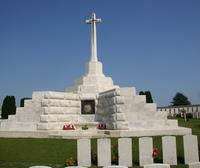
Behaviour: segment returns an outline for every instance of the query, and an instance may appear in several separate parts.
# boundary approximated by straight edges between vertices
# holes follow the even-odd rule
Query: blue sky
[[[142,90],[150,90],[154,100],[159,106],[168,105],[176,92],[181,92],[185,94],[193,104],[200,104],[200,39],[200,0],[103,0],[14,0],[0,0],[0,6],[0,106],[5,95],[14,95],[19,103],[20,98],[27,97],[31,97],[33,91],[64,91],[64,89],[73,85],[75,79],[81,76],[84,72],[84,64],[90,59],[90,26],[85,24],[85,20],[90,18],[91,12],[96,12],[98,18],[104,21],[97,26],[98,54],[98,58],[104,64],[104,73],[113,78],[115,84],[125,87],[135,86],[138,92]]]

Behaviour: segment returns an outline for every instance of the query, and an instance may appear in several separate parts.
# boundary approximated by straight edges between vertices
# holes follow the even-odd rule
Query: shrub
[[[118,165],[118,156],[119,158],[118,153],[118,146],[112,145],[111,148],[112,152],[112,156],[111,161],[113,165]]]
[[[97,165],[97,154],[92,151],[91,155],[91,159],[92,165]]]
[[[2,107],[2,112],[1,116],[2,114],[2,119],[8,119],[8,116],[14,114],[16,114],[16,108],[15,97],[13,96],[6,96],[4,99]]]
[[[74,158],[73,160],[73,157],[70,157],[70,158],[66,160],[65,165],[68,166],[76,166],[77,162]]]
[[[187,113],[186,116],[186,118],[188,118],[192,119],[193,117],[192,113]]]
[[[181,118],[181,114],[176,114],[176,118],[177,117]]]

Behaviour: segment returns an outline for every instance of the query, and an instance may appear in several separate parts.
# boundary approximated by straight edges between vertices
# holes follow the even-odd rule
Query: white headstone
[[[132,139],[130,138],[120,138],[118,141],[118,145],[119,161],[119,165],[123,165],[125,166],[132,167]]]
[[[195,163],[191,163],[187,164],[189,165],[189,168],[200,168],[200,162],[196,162]]]
[[[170,165],[168,164],[152,164],[148,165],[144,165],[144,168],[170,168]]]
[[[110,166],[111,164],[111,140],[109,139],[98,139],[97,142],[97,148],[98,166]]]
[[[152,138],[148,137],[142,137],[144,138],[139,138],[139,160],[140,166],[142,166],[148,164],[152,164],[153,162],[153,156],[152,158],[153,150],[153,143]]]
[[[166,136],[162,137],[162,143],[163,159],[163,163],[164,163],[172,165],[177,165],[177,158],[176,143],[176,137],[172,136]]]
[[[91,143],[90,139],[78,139],[77,142],[77,154],[78,166],[86,166],[90,167],[91,165]]]
[[[199,162],[198,144],[197,137],[196,135],[186,135],[183,137],[184,149],[184,154],[185,164],[193,163],[195,162]]]

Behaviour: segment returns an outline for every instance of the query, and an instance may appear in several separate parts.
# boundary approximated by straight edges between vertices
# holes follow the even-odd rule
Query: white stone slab
[[[187,135],[183,137],[184,149],[184,154],[185,164],[193,163],[195,162],[199,162],[198,144],[197,137],[196,135]]]
[[[170,168],[170,165],[168,164],[151,164],[147,165],[144,165],[144,168]]]
[[[45,107],[80,107],[80,102],[76,100],[68,100],[52,99],[43,99],[42,102],[42,106]]]
[[[162,138],[162,143],[163,159],[163,163],[173,165],[177,165],[177,157],[176,142],[176,137],[172,136],[165,136],[163,137]]]
[[[64,168],[86,168],[88,167],[78,166],[69,166],[67,167]]]
[[[195,163],[191,163],[187,164],[189,165],[189,168],[200,168],[200,162],[196,162]]]
[[[144,138],[139,138],[139,160],[140,166],[145,166],[143,165],[151,164],[153,163],[153,159],[152,155],[153,151],[153,142],[151,137],[142,137]]]
[[[102,168],[129,168],[125,166],[120,166],[114,165],[112,166],[106,166]]]
[[[90,167],[91,165],[91,144],[90,139],[78,139],[77,142],[77,154],[78,166],[86,166]]]
[[[98,166],[110,166],[111,164],[111,140],[109,139],[98,139],[97,142],[97,152],[98,160],[97,158],[98,162]]]
[[[128,166],[128,167],[132,167],[132,139],[130,138],[122,138],[118,139],[118,144],[119,160],[119,165]]]

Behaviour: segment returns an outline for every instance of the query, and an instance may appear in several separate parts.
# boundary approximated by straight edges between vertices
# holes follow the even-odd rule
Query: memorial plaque
[[[95,100],[82,100],[81,103],[81,113],[84,114],[95,114]]]

